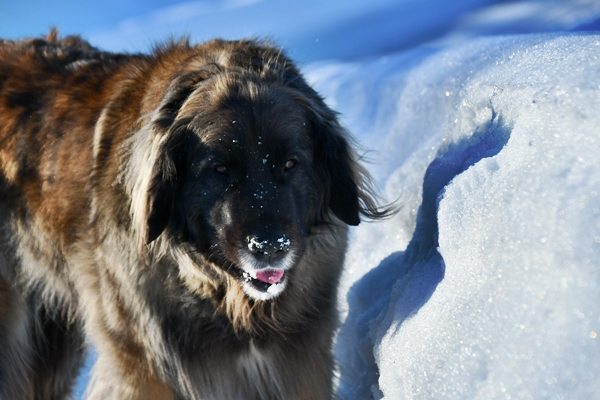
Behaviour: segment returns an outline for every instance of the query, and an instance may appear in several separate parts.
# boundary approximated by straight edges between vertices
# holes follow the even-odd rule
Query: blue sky
[[[16,1],[0,0],[0,37],[12,39],[45,34],[53,26],[58,27],[63,35],[80,34],[95,46],[112,51],[148,52],[155,43],[187,34],[195,43],[215,37],[231,39],[249,36],[267,37],[286,48],[291,56],[302,63],[333,58],[344,59],[355,59],[398,51],[454,33],[454,37],[504,33],[522,33],[552,30],[572,30],[578,24],[597,21],[600,13],[599,0],[521,0],[517,1],[487,0],[301,0],[197,0],[193,1],[165,0],[126,1],[108,0],[100,2],[64,0],[56,1],[24,0]]]
[[[115,26],[119,21],[146,13],[156,9],[182,2],[178,0],[166,0],[124,1],[120,0],[84,1],[60,0],[56,1],[22,0],[17,1],[3,0],[1,6],[2,12],[0,18],[0,36],[12,39],[27,36],[36,36],[46,31],[53,26],[58,26],[66,33],[84,32],[88,34]]]
[[[194,43],[216,37],[231,39],[250,36],[267,37],[287,49],[290,55],[301,63],[327,59],[355,59],[386,54],[445,37],[462,38],[485,34],[538,32],[552,30],[573,30],[583,23],[590,23],[593,29],[600,15],[600,2],[595,0],[371,0],[164,0],[124,1],[120,0],[88,1],[61,0],[57,1],[23,0],[18,1],[0,0],[0,37],[12,39],[45,34],[53,26],[58,27],[63,35],[80,34],[95,46],[112,51],[147,52],[157,43],[172,37],[189,36]]]
[[[494,2],[493,0],[459,0],[449,4],[444,0],[413,1],[401,0],[355,0],[335,1],[313,0],[206,0],[186,1],[168,0],[128,1],[107,0],[103,2],[73,1],[44,2],[31,0],[4,2],[0,19],[0,37],[12,39],[43,34],[55,25],[64,34],[80,34],[97,46],[112,51],[145,52],[154,44],[173,36],[189,35],[193,41],[203,41],[217,36],[231,39],[249,36],[258,36],[270,38],[289,50],[294,58],[307,61],[329,58],[351,58],[386,52],[403,47],[414,40],[415,35],[427,39],[447,27],[461,14]]]

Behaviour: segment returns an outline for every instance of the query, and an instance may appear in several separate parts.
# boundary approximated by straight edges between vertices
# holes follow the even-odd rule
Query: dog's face
[[[157,166],[158,178],[150,194],[152,208],[149,219],[150,241],[167,227],[173,232],[181,230],[183,239],[191,242],[204,257],[235,277],[250,297],[259,300],[269,300],[283,293],[293,275],[293,270],[303,256],[306,239],[315,225],[327,222],[330,210],[343,221],[350,224],[358,224],[358,198],[349,156],[349,150],[345,138],[311,109],[311,102],[296,92],[287,88],[254,80],[220,77],[204,83],[185,99],[170,127],[171,135],[164,147],[164,161]]]
[[[253,85],[252,89],[245,87],[228,90],[212,99],[207,113],[215,124],[207,129],[204,117],[197,117],[195,107],[182,110],[184,117],[188,111],[192,120],[189,126],[197,133],[198,143],[187,151],[188,176],[183,187],[183,202],[190,235],[199,250],[239,279],[248,295],[261,301],[277,296],[285,289],[288,278],[286,274],[298,261],[302,255],[305,238],[314,222],[317,196],[319,185],[313,170],[313,149],[301,110],[282,93]]]

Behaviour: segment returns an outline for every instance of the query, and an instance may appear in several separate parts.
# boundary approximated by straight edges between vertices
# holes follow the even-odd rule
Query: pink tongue
[[[277,270],[270,269],[266,270],[263,270],[256,272],[256,279],[266,283],[273,284],[279,282],[284,274],[284,270]]]

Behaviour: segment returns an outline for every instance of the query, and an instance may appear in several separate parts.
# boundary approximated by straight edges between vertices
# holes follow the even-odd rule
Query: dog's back
[[[106,57],[75,36],[60,41],[53,32],[46,40],[0,41],[0,399],[67,398],[80,366],[84,349],[83,327],[65,259],[65,249],[72,245],[87,227],[90,206],[89,179],[92,162],[90,140],[85,139],[93,129],[99,106],[88,102],[94,97],[81,92],[97,90],[105,77],[95,72],[98,85],[80,72],[83,66],[95,64],[108,71],[118,61],[106,63]],[[86,85],[77,84],[77,79],[86,81]]]

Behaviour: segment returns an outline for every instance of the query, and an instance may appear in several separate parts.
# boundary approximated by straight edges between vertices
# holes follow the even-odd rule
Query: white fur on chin
[[[240,251],[238,255],[240,260],[240,268],[251,277],[255,279],[257,271],[267,268],[286,271],[292,268],[294,264],[294,251],[290,250],[281,260],[271,264],[264,263],[257,260],[245,251]],[[242,286],[247,295],[256,300],[265,301],[273,299],[280,295],[284,291],[287,286],[288,280],[284,273],[283,278],[278,282],[270,285],[267,291],[263,292],[257,289],[248,281],[243,281]]]

